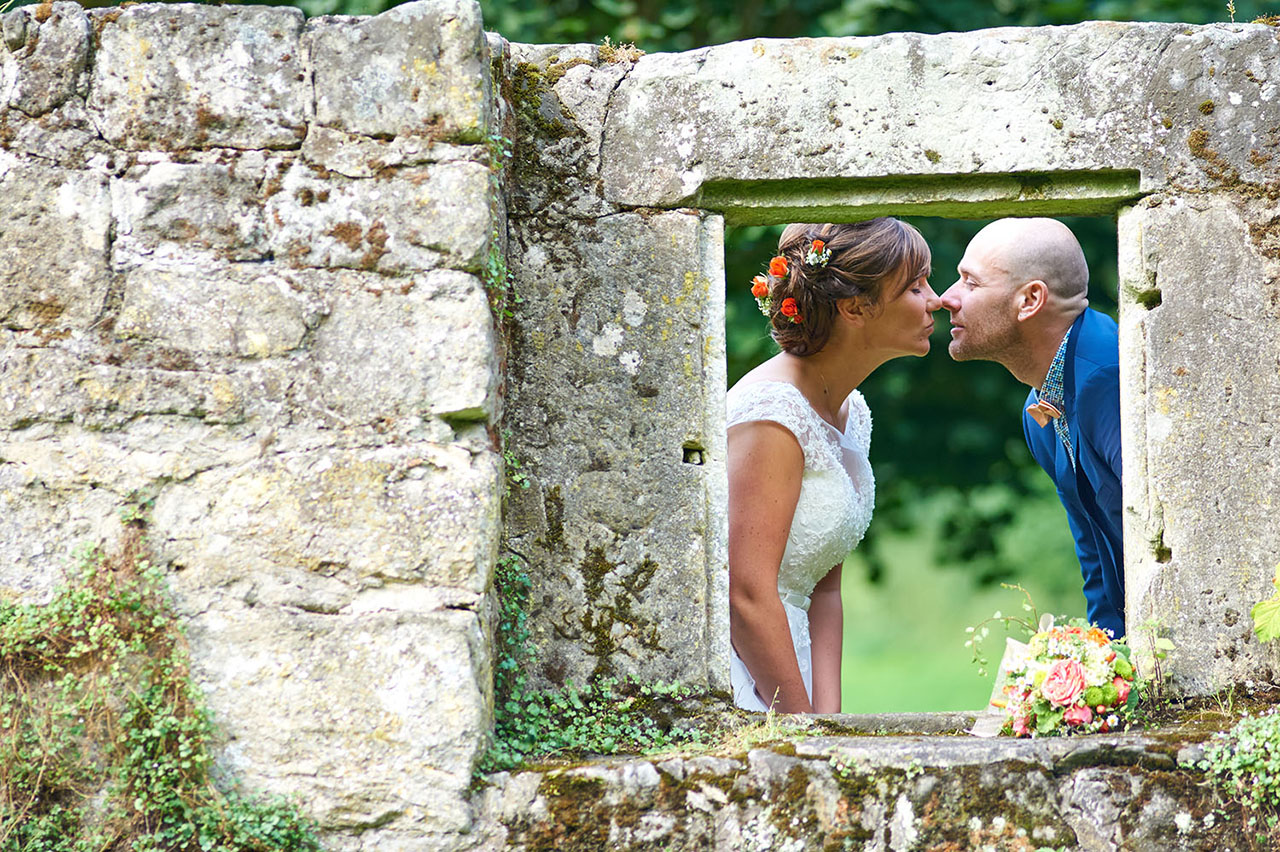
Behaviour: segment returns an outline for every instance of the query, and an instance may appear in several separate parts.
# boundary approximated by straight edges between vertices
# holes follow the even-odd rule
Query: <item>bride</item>
[[[727,395],[731,643],[731,681],[736,705],[752,710],[839,713],[842,633],[841,563],[866,531],[874,504],[874,480],[868,459],[872,418],[858,387],[878,366],[898,356],[927,354],[939,299],[927,281],[932,256],[923,238],[913,227],[890,217],[852,224],[792,224],[785,229],[767,275],[756,276],[751,287],[781,352],[744,376]]]

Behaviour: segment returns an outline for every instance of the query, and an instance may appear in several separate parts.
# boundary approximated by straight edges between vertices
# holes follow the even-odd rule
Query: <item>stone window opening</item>
[[[846,561],[843,582],[845,617],[843,712],[971,711],[984,705],[991,677],[979,678],[962,643],[964,628],[998,611],[1016,611],[1022,599],[1018,592],[1001,588],[1002,581],[1028,586],[1040,611],[1073,616],[1085,614],[1079,567],[1066,517],[1050,480],[1033,461],[1021,434],[1020,405],[1027,388],[994,362],[954,362],[946,352],[950,324],[945,309],[938,313],[931,352],[923,358],[899,358],[880,367],[860,388],[869,401],[874,422],[871,460],[877,479],[877,511],[867,535]],[[1095,189],[1121,191],[1104,205],[1031,201],[1004,206],[966,205],[942,211],[944,216],[918,216],[915,204],[886,205],[872,215],[894,215],[920,228],[934,253],[930,283],[940,296],[956,278],[955,266],[969,239],[987,223],[1003,216],[1048,216],[1066,221],[1083,244],[1090,270],[1089,306],[1117,319],[1119,279],[1116,218],[1137,181],[1105,174]],[[727,386],[778,351],[749,293],[749,279],[766,265],[784,225],[792,221],[852,221],[868,215],[835,217],[827,210],[790,209],[787,220],[725,225]],[[920,411],[928,401],[918,396],[942,387],[967,388],[975,395],[970,418],[950,399],[936,400],[951,408],[935,418],[971,433],[940,455],[970,453],[984,404],[1003,409],[992,428],[978,481],[963,483],[954,472],[946,483],[913,472],[909,444],[939,429],[899,421],[903,410]],[[937,668],[923,679],[939,684],[934,694],[922,695],[898,674],[904,665],[914,670]],[[1013,176],[1019,186],[1043,189],[1053,184],[1048,176]],[[1037,549],[1048,549],[1037,568],[1009,575]],[[986,644],[986,656],[999,655],[1004,635],[997,627]],[[902,553],[915,551],[914,563],[903,570]],[[927,522],[913,516],[912,505],[923,507]],[[1151,304],[1151,295],[1135,295],[1134,302]],[[929,598],[940,612],[928,616]],[[740,218],[726,210],[726,224]],[[1010,496],[992,500],[1002,488]],[[1085,183],[1076,176],[1076,192]]]

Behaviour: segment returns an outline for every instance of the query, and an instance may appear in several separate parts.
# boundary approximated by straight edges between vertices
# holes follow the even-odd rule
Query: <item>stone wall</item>
[[[521,558],[533,577],[534,683],[630,674],[723,691],[727,677],[722,230],[725,224],[850,218],[896,212],[979,217],[1025,213],[1119,215],[1130,621],[1157,620],[1180,648],[1170,666],[1181,687],[1197,692],[1274,673],[1275,654],[1252,639],[1247,610],[1266,593],[1280,543],[1274,512],[1280,389],[1280,177],[1276,31],[1259,25],[1098,24],[948,35],[749,42],[652,57],[589,45],[528,46],[485,35],[473,1],[425,0],[368,19],[303,17],[286,8],[147,5],[87,12],[66,1],[6,14],[0,51],[0,493],[0,593],[37,601],[49,594],[78,542],[111,537],[121,508],[151,504],[151,540],[188,624],[195,671],[225,736],[220,758],[255,788],[299,794],[333,849],[460,849],[540,830],[519,799],[465,793],[491,719],[492,573],[501,547]],[[502,514],[502,450],[521,467]],[[511,168],[495,169],[497,135],[512,139]],[[492,320],[509,268],[516,294]],[[714,770],[735,783],[752,762]],[[541,791],[544,778],[497,782]]]
[[[58,581],[76,543],[115,537],[117,510],[153,500],[149,537],[187,622],[195,673],[225,738],[220,758],[254,789],[298,795],[333,849],[419,849],[449,846],[473,821],[465,792],[492,718],[487,598],[499,535],[501,465],[491,429],[498,419],[498,343],[480,271],[503,250],[503,206],[485,142],[493,112],[486,45],[475,3],[432,0],[369,19],[304,19],[296,9],[152,5],[85,12],[76,2],[18,9],[4,18],[0,84],[0,364],[1,590],[38,601]]]

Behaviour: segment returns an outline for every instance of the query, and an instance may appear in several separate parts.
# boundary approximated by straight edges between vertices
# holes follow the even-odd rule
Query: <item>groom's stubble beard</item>
[[[961,339],[954,339],[949,343],[948,352],[953,360],[959,362],[976,360],[993,361],[1008,367],[1019,358],[1024,349],[1017,324],[1012,322],[993,329],[989,328],[974,334],[974,326],[965,326]]]

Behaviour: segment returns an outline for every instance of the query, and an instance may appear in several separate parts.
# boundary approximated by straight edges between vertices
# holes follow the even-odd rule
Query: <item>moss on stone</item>
[[[646,52],[638,48],[632,43],[622,43],[614,45],[607,35],[599,48],[599,56],[601,61],[606,63],[637,62]]]
[[[545,801],[553,819],[542,821],[530,827],[523,835],[526,850],[563,850],[567,851],[608,848],[610,822],[593,812],[594,806],[602,801],[605,788],[602,780],[564,773],[552,773],[544,777],[538,791]]]
[[[651,621],[633,610],[633,601],[640,600],[659,567],[655,561],[647,558],[632,572],[619,575],[617,580],[622,589],[610,599],[605,593],[605,578],[617,570],[619,564],[607,558],[603,547],[589,547],[578,569],[582,578],[587,605],[582,613],[580,623],[596,663],[591,675],[592,679],[615,674],[611,656],[619,648],[614,626],[625,625],[622,633],[635,639],[644,647],[661,651],[657,628]]]
[[[1207,159],[1212,156],[1217,154],[1207,147],[1209,136],[1208,132],[1202,128],[1196,128],[1189,133],[1188,140],[1188,147],[1193,156],[1203,159]]]
[[[510,78],[512,105],[518,121],[521,138],[537,138],[554,142],[581,133],[572,123],[574,115],[556,99],[557,106],[567,122],[558,121],[548,117],[544,112],[543,98],[550,94],[555,95],[550,90],[568,68],[586,61],[574,60],[545,70],[536,64],[526,62],[517,64]]]
[[[563,544],[564,528],[564,503],[560,485],[546,487],[544,494],[544,507],[547,523],[547,528],[543,543],[549,548],[557,547]]]
[[[772,806],[769,810],[770,821],[781,834],[792,837],[809,837],[819,833],[821,826],[809,792],[813,777],[803,764],[798,764],[789,770],[786,780],[779,790],[770,796]]]

